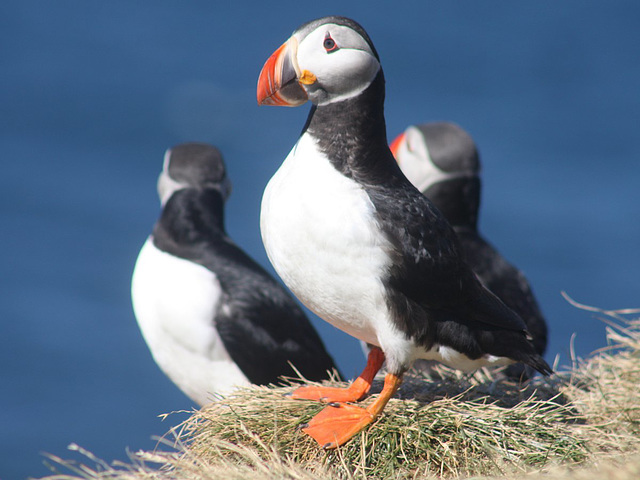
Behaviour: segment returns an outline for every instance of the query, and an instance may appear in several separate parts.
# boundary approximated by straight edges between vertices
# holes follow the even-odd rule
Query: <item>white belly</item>
[[[214,393],[227,394],[236,387],[250,384],[246,377],[231,359],[214,326],[214,317],[220,298],[221,290],[219,282],[213,273],[205,268],[161,251],[148,239],[141,250],[135,268],[132,280],[132,298],[134,310],[139,326],[157,364],[181,390],[200,405],[206,404]]]
[[[515,363],[507,357],[498,357],[491,355],[484,355],[477,359],[471,359],[465,355],[449,347],[441,345],[435,344],[430,350],[421,352],[418,358],[426,360],[433,360],[444,364],[450,367],[455,368],[464,372],[472,372],[480,368],[485,367],[503,366]]]
[[[303,135],[267,186],[262,200],[261,227],[263,243],[272,264],[285,283],[304,304],[323,319],[360,340],[379,345],[383,336],[390,343],[402,336],[391,323],[380,275],[388,267],[390,246],[377,227],[374,215],[374,207],[363,188],[352,180],[339,173],[315,147],[315,141],[307,135]]]

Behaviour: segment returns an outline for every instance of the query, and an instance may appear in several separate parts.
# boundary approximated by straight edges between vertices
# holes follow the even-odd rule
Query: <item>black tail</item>
[[[522,362],[528,365],[533,368],[539,372],[543,375],[547,376],[552,375],[553,371],[546,361],[538,354],[533,354],[526,360]]]

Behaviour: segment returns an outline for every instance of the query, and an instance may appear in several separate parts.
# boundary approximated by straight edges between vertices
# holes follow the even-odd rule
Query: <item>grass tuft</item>
[[[569,479],[606,478],[624,480],[640,477],[640,319],[628,319],[635,311],[607,311],[581,306],[598,314],[607,325],[608,345],[585,360],[573,359],[573,366],[547,379],[537,377],[524,385],[512,382],[495,372],[483,370],[469,376],[438,366],[427,374],[414,372],[407,375],[397,397],[391,400],[378,420],[348,443],[334,451],[324,451],[298,429],[324,407],[316,402],[292,400],[286,397],[295,387],[249,387],[205,406],[169,432],[154,451],[131,454],[131,463],[109,465],[76,447],[94,467],[49,456],[52,463],[70,470],[71,474],[56,474],[48,479],[219,479],[279,479],[448,478],[550,478]],[[373,400],[383,385],[377,381],[364,405]]]

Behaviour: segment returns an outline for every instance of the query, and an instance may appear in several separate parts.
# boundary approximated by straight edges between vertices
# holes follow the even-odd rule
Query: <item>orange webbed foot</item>
[[[363,408],[343,403],[332,404],[326,407],[319,413],[303,428],[304,432],[313,438],[326,449],[336,448],[344,444],[376,419],[401,384],[401,375],[387,374],[385,378],[385,383],[382,391],[376,400],[368,408]]]
[[[369,390],[376,374],[380,369],[384,361],[384,355],[382,351],[379,347],[373,347],[369,353],[366,367],[360,376],[347,388],[326,387],[318,386],[309,386],[299,387],[289,396],[294,399],[314,400],[328,403],[335,402],[354,402],[363,398]]]
[[[328,405],[308,423],[302,430],[317,441],[324,449],[331,449],[342,445],[345,443],[368,425],[374,421],[375,417],[366,409],[352,405],[341,403]]]
[[[354,402],[363,397],[366,392],[362,393],[348,388],[342,388],[315,386],[303,386],[305,387],[300,387],[290,394],[290,398],[298,400],[312,400],[321,401],[326,403],[339,402]]]

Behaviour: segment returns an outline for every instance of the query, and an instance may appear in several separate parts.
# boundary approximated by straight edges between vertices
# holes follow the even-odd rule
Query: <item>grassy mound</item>
[[[69,475],[61,474],[46,478],[170,479],[185,478],[238,479],[405,478],[480,477],[503,478],[607,478],[623,480],[640,477],[640,319],[627,320],[629,312],[598,311],[607,324],[608,347],[549,379],[536,378],[524,386],[511,382],[494,372],[482,371],[466,376],[445,368],[437,368],[428,375],[416,373],[407,376],[396,398],[392,399],[375,423],[344,446],[334,451],[324,451],[298,428],[324,407],[316,402],[291,400],[285,397],[294,387],[251,387],[206,406],[168,434],[155,452],[140,452],[132,456],[130,464],[108,465],[84,451],[92,467],[52,457],[53,461],[71,471]],[[366,406],[382,387],[376,383],[371,397],[362,403]]]

